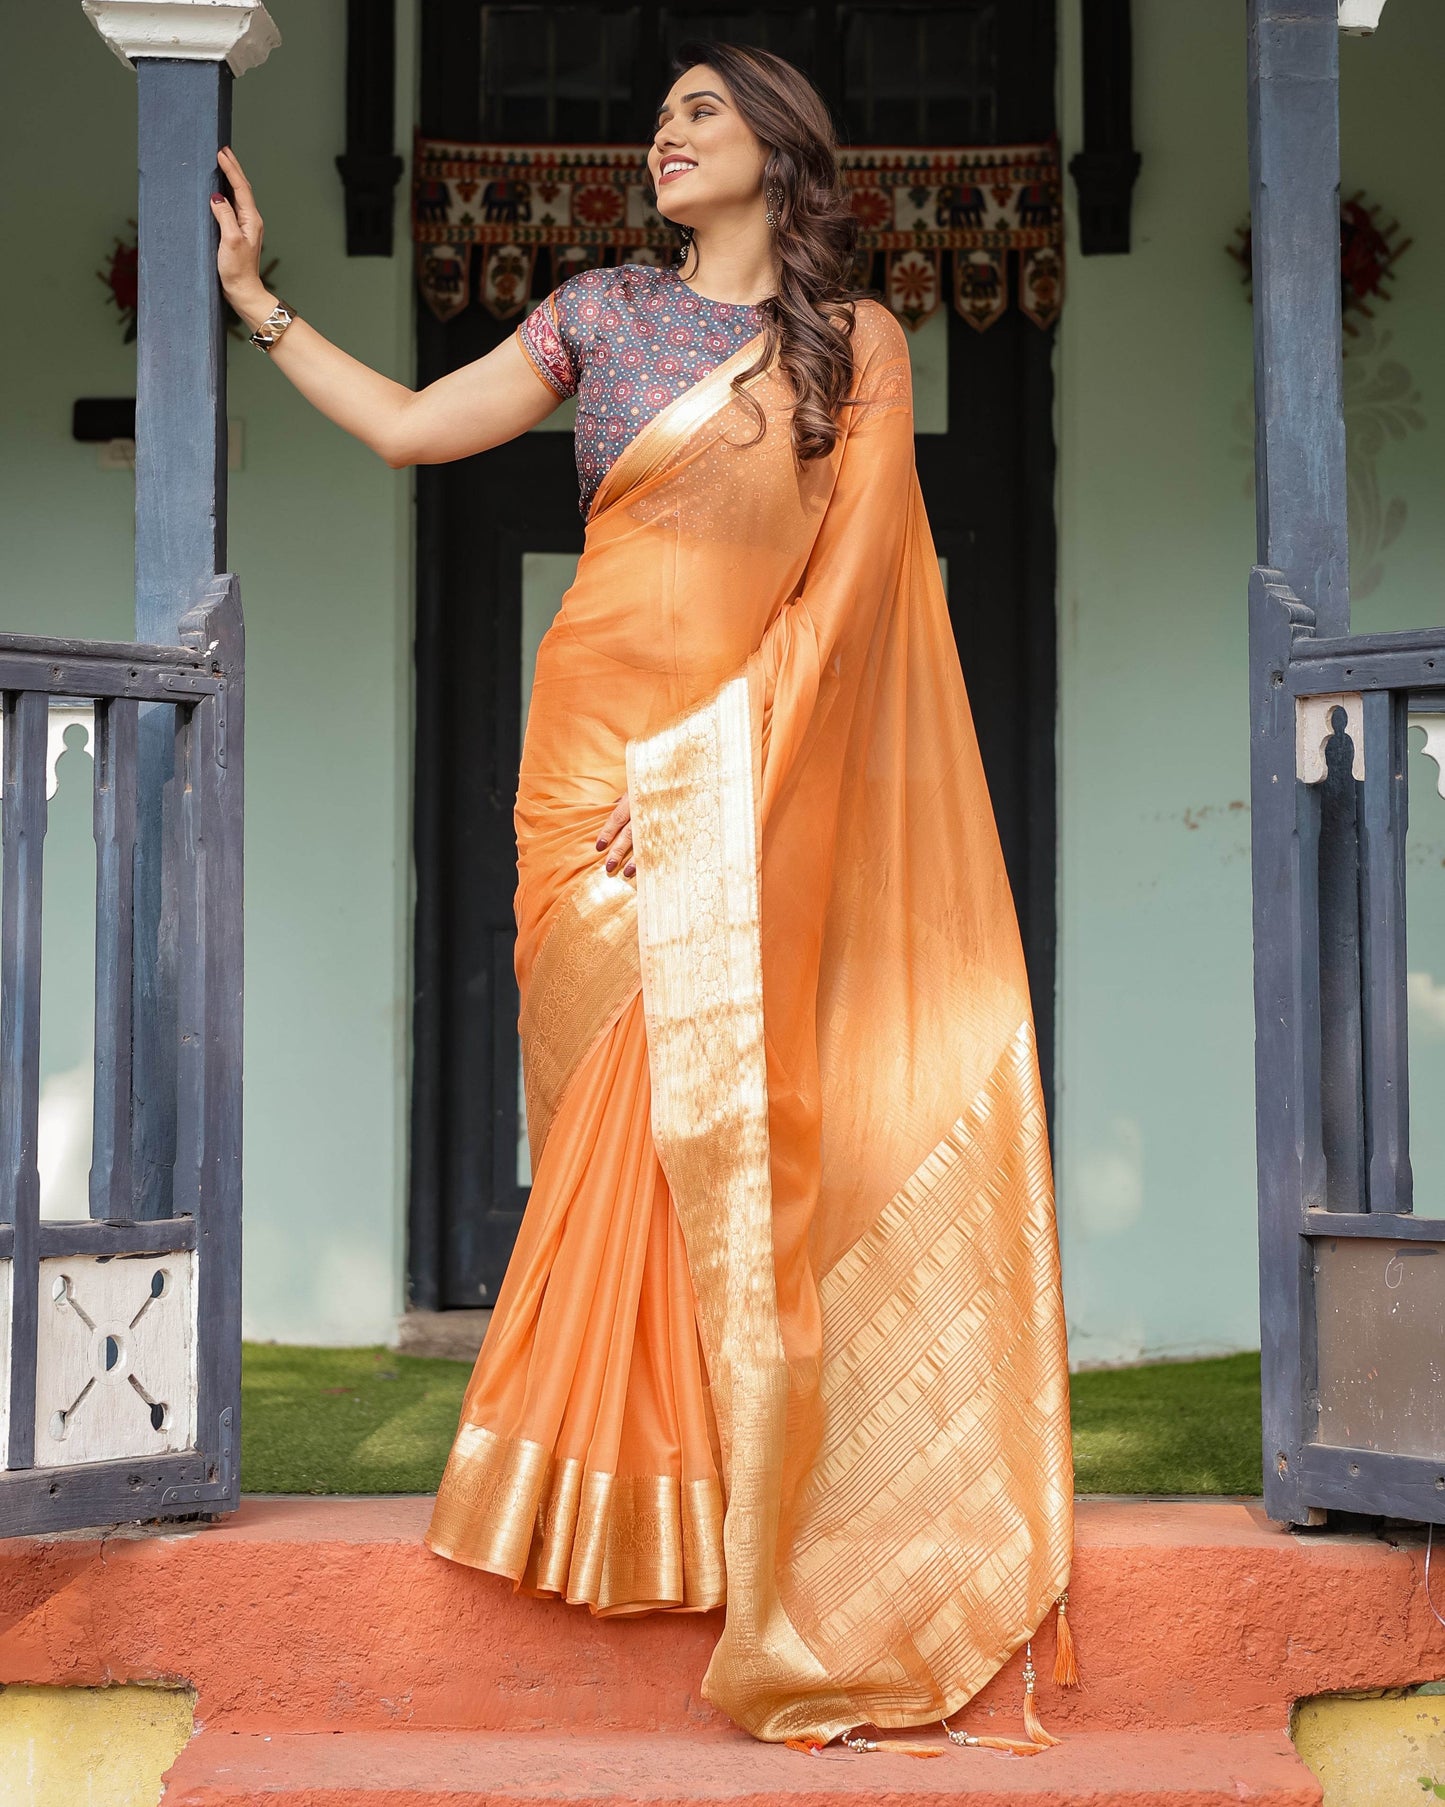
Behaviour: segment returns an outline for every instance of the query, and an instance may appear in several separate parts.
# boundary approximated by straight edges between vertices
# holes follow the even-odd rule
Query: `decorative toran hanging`
[[[413,225],[420,289],[431,311],[443,322],[464,310],[472,294],[474,247],[481,248],[477,298],[498,320],[520,315],[528,302],[585,268],[620,262],[667,264],[676,253],[677,233],[652,205],[650,180],[640,151],[580,146],[505,147],[417,138],[413,168]],[[840,162],[860,229],[856,285],[878,289],[900,321],[915,329],[941,306],[946,279],[957,312],[980,332],[995,323],[1009,306],[1012,273],[1019,311],[1042,328],[1055,323],[1062,301],[1062,211],[1058,145],[913,150],[864,147],[840,152]]]

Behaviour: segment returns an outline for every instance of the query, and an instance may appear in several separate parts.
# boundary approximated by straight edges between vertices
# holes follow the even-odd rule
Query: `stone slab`
[[[718,1738],[420,1733],[258,1736],[206,1732],[189,1747],[169,1774],[165,1807],[453,1807],[694,1807],[707,1802],[723,1807],[860,1807],[948,1807],[961,1801],[979,1807],[1229,1807],[1319,1807],[1320,1787],[1282,1734],[1083,1733],[1034,1758],[947,1747],[937,1760],[917,1760],[890,1753],[858,1755],[835,1747],[812,1758],[736,1735]]]

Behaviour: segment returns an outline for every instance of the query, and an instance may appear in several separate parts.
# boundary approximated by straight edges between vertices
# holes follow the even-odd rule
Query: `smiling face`
[[[657,211],[677,224],[697,227],[713,214],[751,205],[762,206],[762,180],[768,152],[740,114],[723,79],[706,64],[692,67],[675,81],[659,112],[656,132],[647,161],[657,193]]]

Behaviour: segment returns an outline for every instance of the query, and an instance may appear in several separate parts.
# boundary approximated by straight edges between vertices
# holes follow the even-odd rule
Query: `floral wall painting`
[[[1407,368],[1391,352],[1392,334],[1367,321],[1360,326],[1343,362],[1350,556],[1350,588],[1355,597],[1367,597],[1378,588],[1384,576],[1384,553],[1399,537],[1407,521],[1407,504],[1402,496],[1385,496],[1379,474],[1379,457],[1390,441],[1398,442],[1426,426],[1419,393]]]
[[[1398,261],[1411,244],[1394,221],[1382,222],[1379,208],[1358,191],[1341,203],[1341,268],[1343,395],[1346,436],[1351,595],[1362,600],[1378,590],[1385,575],[1385,553],[1397,542],[1407,523],[1408,506],[1404,496],[1387,494],[1380,467],[1381,456],[1392,442],[1399,443],[1427,426],[1421,395],[1411,374],[1393,348],[1394,335],[1376,319],[1377,307],[1390,299]],[[1253,386],[1237,404],[1234,418],[1236,453],[1252,466],[1243,483],[1245,494],[1253,494]],[[1250,232],[1248,224],[1239,227],[1228,254],[1242,267],[1247,292],[1250,278]]]
[[[106,300],[119,311],[123,327],[123,343],[135,341],[137,330],[138,285],[138,250],[135,235],[137,228],[136,220],[128,221],[133,236],[129,240],[117,236],[97,276],[106,290]]]
[[[123,329],[123,343],[134,343],[137,334],[138,290],[138,261],[137,222],[133,218],[127,222],[130,236],[117,235],[96,276],[106,291],[106,302],[118,311]],[[239,341],[249,336],[239,317],[226,301],[222,302],[227,334]],[[260,270],[263,282],[270,288],[280,259],[273,256]]]
[[[1379,204],[1368,203],[1361,189],[1341,202],[1341,278],[1342,326],[1347,336],[1354,337],[1360,330],[1358,317],[1373,318],[1372,302],[1388,300],[1397,262],[1414,242],[1410,238],[1400,239],[1398,221],[1381,222]],[[1247,294],[1252,282],[1252,231],[1248,221],[1236,228],[1235,241],[1226,248],[1241,269]]]

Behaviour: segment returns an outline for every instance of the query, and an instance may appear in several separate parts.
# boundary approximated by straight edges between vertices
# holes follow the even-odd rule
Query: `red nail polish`
[[[210,197],[213,203],[222,201],[224,198],[223,194],[217,192],[213,192]]]
[[[601,837],[596,843],[597,850],[604,850],[607,844],[605,837]]]

